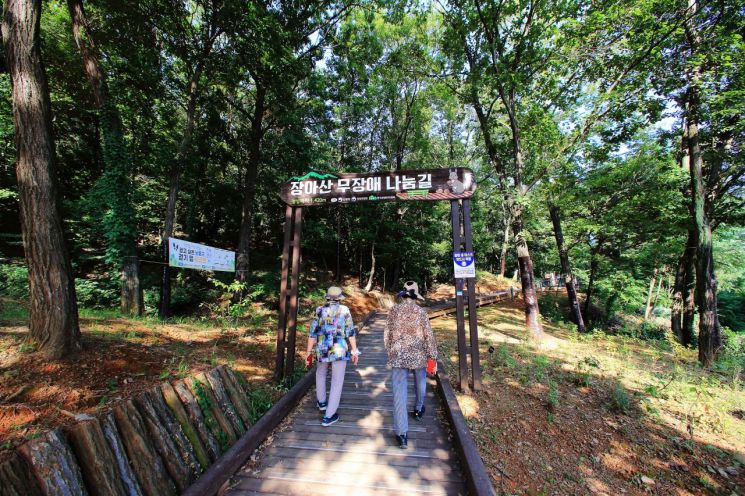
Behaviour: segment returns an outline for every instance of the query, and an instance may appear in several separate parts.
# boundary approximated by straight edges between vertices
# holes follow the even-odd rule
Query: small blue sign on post
[[[453,252],[454,276],[456,278],[476,278],[475,258],[472,250],[467,252]]]

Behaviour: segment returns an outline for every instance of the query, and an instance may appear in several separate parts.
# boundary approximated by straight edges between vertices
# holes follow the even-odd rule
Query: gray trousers
[[[394,410],[393,413],[393,420],[394,432],[398,435],[404,434],[408,432],[408,412],[407,408],[408,398],[408,376],[409,372],[413,372],[415,381],[415,410],[420,410],[424,405],[424,401],[426,393],[426,368],[410,369],[394,367],[392,370],[392,383]]]
[[[338,361],[330,362],[332,366],[331,383],[328,402],[325,414],[326,417],[330,417],[335,414],[339,406],[347,361],[339,360]],[[329,362],[318,362],[316,370],[316,394],[318,402],[325,402],[327,397],[326,384],[326,380]]]

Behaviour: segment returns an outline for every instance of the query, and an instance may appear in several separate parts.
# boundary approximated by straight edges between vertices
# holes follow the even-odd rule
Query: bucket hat
[[[404,288],[403,292],[410,294],[408,295],[413,295],[416,299],[420,300],[424,300],[424,299],[419,292],[418,285],[415,281],[408,281],[404,283]]]
[[[326,295],[326,299],[336,301],[340,300],[345,298],[343,292],[341,288],[336,286],[332,286],[328,288]]]

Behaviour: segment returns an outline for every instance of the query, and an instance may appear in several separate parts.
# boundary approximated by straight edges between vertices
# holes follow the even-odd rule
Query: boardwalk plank
[[[270,445],[264,449],[257,463],[237,473],[234,486],[227,492],[227,496],[247,496],[251,494],[270,494],[311,496],[317,494],[325,496],[338,490],[353,489],[354,496],[379,495],[458,495],[466,492],[459,462],[442,411],[441,398],[434,393],[430,380],[426,397],[427,413],[423,421],[409,420],[409,450],[400,450],[395,443],[392,425],[392,396],[390,386],[390,370],[386,366],[387,356],[383,347],[383,331],[386,315],[380,313],[358,337],[363,353],[359,365],[347,367],[339,414],[342,421],[326,428],[320,425],[321,415],[315,404],[315,392],[310,392],[295,412],[289,425],[284,431],[276,433]],[[413,408],[414,394],[414,378],[409,383],[409,400]]]
[[[231,493],[240,495],[242,490],[269,492],[289,496],[299,495],[304,496],[327,496],[331,492],[345,488],[353,489],[355,496],[402,495],[452,495],[465,494],[465,487],[463,483],[455,483],[451,482],[428,485],[430,486],[401,483],[397,484],[389,483],[376,483],[368,488],[352,482],[346,484],[341,477],[334,473],[331,477],[301,478],[293,478],[289,476],[279,478],[267,477],[263,479],[251,478],[240,478],[239,484],[235,487]]]
[[[343,473],[355,474],[371,470],[375,472],[395,471],[397,475],[408,479],[415,478],[428,481],[461,481],[461,476],[457,468],[446,462],[436,462],[414,466],[399,466],[388,464],[384,460],[379,463],[362,462],[354,460],[355,461],[337,461],[334,465],[334,470]],[[325,461],[321,460],[290,458],[277,458],[267,462],[262,471],[319,471],[326,470],[328,467]],[[238,475],[252,476],[252,472]]]

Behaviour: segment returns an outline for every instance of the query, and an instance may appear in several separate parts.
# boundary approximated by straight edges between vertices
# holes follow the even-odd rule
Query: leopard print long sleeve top
[[[437,352],[435,340],[426,310],[420,307],[412,300],[407,298],[401,303],[395,306],[390,310],[384,336],[385,347],[388,354],[388,367],[395,367],[413,369],[426,367],[428,358],[437,359]]]

